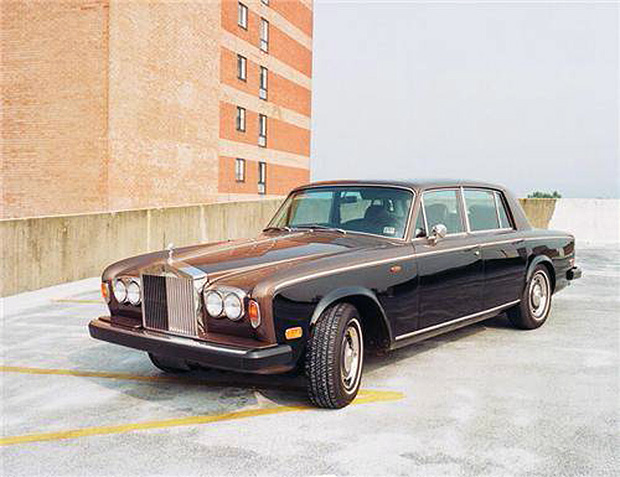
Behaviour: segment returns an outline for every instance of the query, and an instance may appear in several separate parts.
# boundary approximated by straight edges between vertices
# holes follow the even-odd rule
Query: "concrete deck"
[[[87,321],[107,311],[99,299],[97,278],[4,298],[0,341],[2,350],[0,472],[1,476],[70,475],[449,475],[618,475],[620,249],[580,249],[577,256],[585,277],[554,297],[552,316],[543,328],[529,332],[513,330],[502,316],[381,357],[368,357],[360,401],[341,411],[308,409],[299,378],[250,376],[209,370],[171,378],[158,372],[143,353],[89,339]]]

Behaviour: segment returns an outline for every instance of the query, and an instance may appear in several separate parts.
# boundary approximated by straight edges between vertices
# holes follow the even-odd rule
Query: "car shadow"
[[[174,410],[200,414],[226,412],[232,412],[253,407],[278,406],[306,407],[311,405],[306,395],[305,378],[301,372],[276,375],[261,375],[211,369],[195,369],[188,372],[173,374],[161,372],[151,364],[146,354],[132,349],[97,343],[70,354],[70,358],[75,365],[75,369],[92,371],[99,370],[103,373],[117,373],[116,377],[81,376],[80,378],[141,401],[156,402]],[[380,353],[369,351],[365,354],[365,373],[371,373],[398,362],[440,347],[447,343],[473,336],[490,328],[497,329],[512,328],[506,317],[500,316],[472,325],[390,352]]]

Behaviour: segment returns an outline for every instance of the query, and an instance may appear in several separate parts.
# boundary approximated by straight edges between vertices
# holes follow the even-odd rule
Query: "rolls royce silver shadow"
[[[183,372],[198,366],[265,374],[304,371],[310,401],[319,407],[340,408],[351,402],[359,390],[366,348],[391,350],[504,313],[517,328],[530,330],[540,327],[549,317],[553,295],[582,274],[575,264],[575,238],[564,232],[532,229],[517,199],[501,186],[474,182],[378,182],[343,181],[315,183],[291,191],[266,228],[256,238],[197,245],[141,255],[113,263],[102,274],[102,292],[111,314],[92,321],[89,326],[91,337],[148,352],[153,365],[166,372]]]

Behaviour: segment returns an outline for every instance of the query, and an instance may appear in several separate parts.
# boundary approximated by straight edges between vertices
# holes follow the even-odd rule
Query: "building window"
[[[243,28],[247,30],[248,26],[248,10],[247,6],[239,2],[238,5],[238,25]]]
[[[267,101],[268,76],[268,69],[265,67],[261,66],[260,69],[260,79],[259,98]]]
[[[236,126],[237,131],[245,132],[246,128],[246,112],[245,108],[239,107],[237,107]]]
[[[260,113],[259,118],[259,132],[258,145],[264,147],[266,146],[267,138],[267,116]]]
[[[258,193],[261,194],[265,194],[266,192],[266,163],[264,162],[259,162],[258,165]]]
[[[263,4],[268,6],[269,4],[269,0],[261,0],[261,1]]]
[[[269,22],[265,19],[261,17],[260,40],[260,49],[265,52],[268,52],[269,34]]]
[[[245,182],[245,159],[239,158],[237,158],[235,164],[235,180],[238,182]]]
[[[245,81],[247,80],[247,59],[241,55],[238,55],[237,67],[238,69],[238,79]]]

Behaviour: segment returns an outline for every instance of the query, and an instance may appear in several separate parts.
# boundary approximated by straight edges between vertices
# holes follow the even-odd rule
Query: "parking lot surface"
[[[620,302],[620,248],[592,248],[579,250],[577,260],[584,270],[584,277],[554,297],[552,314],[543,328],[533,331],[517,331],[501,316],[380,357],[368,356],[360,397],[353,405],[338,411],[311,409],[303,395],[301,378],[252,376],[220,371],[197,371],[182,375],[164,375],[153,367],[144,353],[90,339],[87,329],[88,321],[107,312],[99,298],[97,278],[5,298],[2,304],[0,393],[2,426],[0,474],[6,476],[67,475],[452,475],[618,475],[619,330]]]

